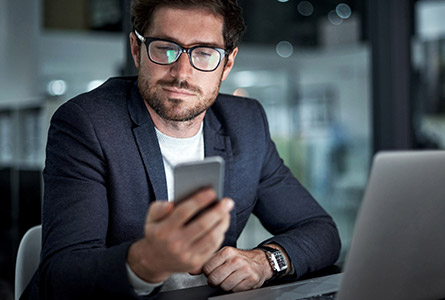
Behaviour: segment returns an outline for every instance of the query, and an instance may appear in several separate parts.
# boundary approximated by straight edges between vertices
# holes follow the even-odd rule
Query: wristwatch
[[[273,277],[266,281],[271,281],[279,277],[285,273],[288,267],[286,260],[283,253],[279,250],[274,248],[262,245],[259,246],[254,249],[259,249],[265,252],[266,255],[274,274],[273,273]]]

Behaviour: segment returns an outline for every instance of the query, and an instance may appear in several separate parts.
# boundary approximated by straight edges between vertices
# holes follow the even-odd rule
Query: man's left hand
[[[264,252],[258,249],[248,250],[242,250],[231,247],[224,247],[214,254],[203,267],[202,270],[196,270],[190,274],[197,274],[204,272],[208,279],[208,283],[215,286],[220,286],[223,290],[236,292],[254,289],[262,286],[265,281],[273,276],[273,272],[271,268]]]

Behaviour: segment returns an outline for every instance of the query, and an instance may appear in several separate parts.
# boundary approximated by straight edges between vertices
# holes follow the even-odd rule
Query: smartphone
[[[218,156],[204,158],[204,160],[181,163],[175,166],[173,171],[174,181],[174,202],[178,203],[192,195],[201,189],[208,187],[212,187],[216,192],[217,196],[217,200],[220,200],[223,196],[224,167],[225,163],[223,158]]]

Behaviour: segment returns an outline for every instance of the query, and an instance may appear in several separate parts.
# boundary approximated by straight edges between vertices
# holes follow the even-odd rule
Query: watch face
[[[268,259],[272,269],[274,273],[274,275],[272,279],[277,277],[284,273],[287,270],[288,266],[285,258],[283,253],[279,250],[271,247],[261,245],[256,248],[260,249],[265,252],[266,255]]]
[[[274,270],[277,272],[281,272],[287,269],[287,264],[284,256],[281,252],[281,251],[278,250],[271,253],[271,259],[273,260]]]

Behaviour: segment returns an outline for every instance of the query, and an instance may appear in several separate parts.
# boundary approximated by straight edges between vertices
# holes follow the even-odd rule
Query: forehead
[[[209,10],[204,8],[189,8],[185,9],[168,7],[162,7],[155,10],[151,24],[147,31],[146,36],[171,39],[176,41],[185,46],[202,43],[207,44],[212,44],[220,46],[224,46],[223,29],[223,17],[215,14]]]

